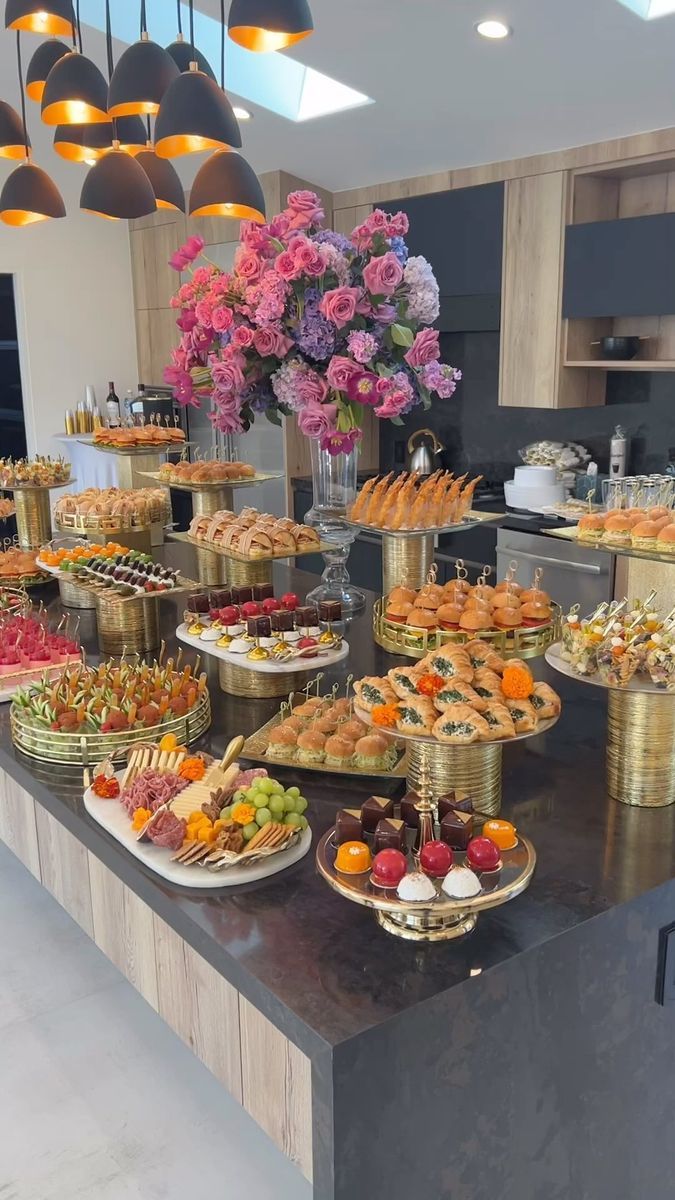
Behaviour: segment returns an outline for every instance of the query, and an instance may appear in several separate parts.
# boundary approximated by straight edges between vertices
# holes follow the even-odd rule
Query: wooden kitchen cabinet
[[[563,367],[563,348],[561,306],[565,229],[569,200],[569,172],[559,171],[507,181],[505,198],[499,402],[501,406],[539,408],[581,407],[604,402],[604,387],[590,371],[571,371]]]

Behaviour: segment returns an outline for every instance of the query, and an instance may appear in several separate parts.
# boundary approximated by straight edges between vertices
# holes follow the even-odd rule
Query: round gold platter
[[[552,604],[553,619],[546,624],[535,627],[522,626],[512,630],[486,630],[472,631],[439,629],[431,631],[412,627],[400,622],[388,620],[385,615],[385,598],[380,598],[373,604],[373,636],[376,643],[389,652],[415,659],[421,659],[430,651],[435,650],[444,645],[465,645],[474,640],[479,640],[492,647],[504,658],[516,657],[524,659],[539,656],[560,637],[560,630],[562,613],[558,605]]]
[[[528,838],[518,837],[517,845],[511,850],[501,852],[502,868],[491,875],[479,875],[483,890],[476,896],[459,900],[450,899],[441,891],[441,881],[433,880],[436,890],[435,899],[422,902],[404,902],[399,899],[395,890],[384,889],[372,883],[370,872],[356,875],[340,873],[335,866],[337,847],[334,836],[335,831],[332,827],[320,840],[316,853],[317,868],[330,887],[345,899],[374,910],[378,922],[387,932],[408,940],[428,942],[445,941],[460,937],[473,930],[481,912],[497,907],[517,897],[528,887],[536,865],[536,852]],[[453,857],[456,865],[464,865],[465,855],[454,850]]]

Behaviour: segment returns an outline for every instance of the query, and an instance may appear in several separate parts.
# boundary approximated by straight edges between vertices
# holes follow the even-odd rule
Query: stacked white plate
[[[556,467],[540,466],[520,466],[515,469],[513,480],[504,482],[505,503],[511,508],[538,510],[546,506],[563,502],[565,498],[564,484],[558,481],[558,473]]]

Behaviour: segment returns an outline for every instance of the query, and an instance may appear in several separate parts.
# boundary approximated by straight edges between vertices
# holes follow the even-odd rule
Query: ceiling
[[[287,54],[371,96],[376,103],[329,117],[295,124],[236,96],[255,116],[243,125],[244,153],[258,172],[282,168],[334,191],[451,168],[522,156],[675,125],[675,15],[644,22],[616,0],[311,0],[316,32]],[[38,107],[29,102],[30,129],[43,163],[61,180],[65,170],[80,188],[85,169],[69,165],[55,169],[47,130],[39,131]],[[6,34],[0,38],[0,76],[4,81],[1,97],[16,105],[14,39]],[[489,42],[475,35],[474,22],[488,16],[499,17],[513,27],[513,36],[502,42]],[[100,32],[85,28],[85,51],[104,67],[104,43]],[[190,184],[202,156],[177,161],[185,186]],[[219,0],[196,0],[196,7],[216,18]],[[23,53],[28,57],[33,39],[25,36]],[[148,4],[150,32],[152,28],[152,1]]]

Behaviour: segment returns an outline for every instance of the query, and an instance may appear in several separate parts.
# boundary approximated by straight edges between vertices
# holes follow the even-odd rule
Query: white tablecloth
[[[93,434],[78,434],[72,435],[60,434],[54,436],[54,440],[59,443],[58,453],[69,459],[72,465],[72,475],[77,481],[75,490],[79,492],[91,487],[105,488],[119,486],[118,461],[115,455],[101,452],[93,447]]]

